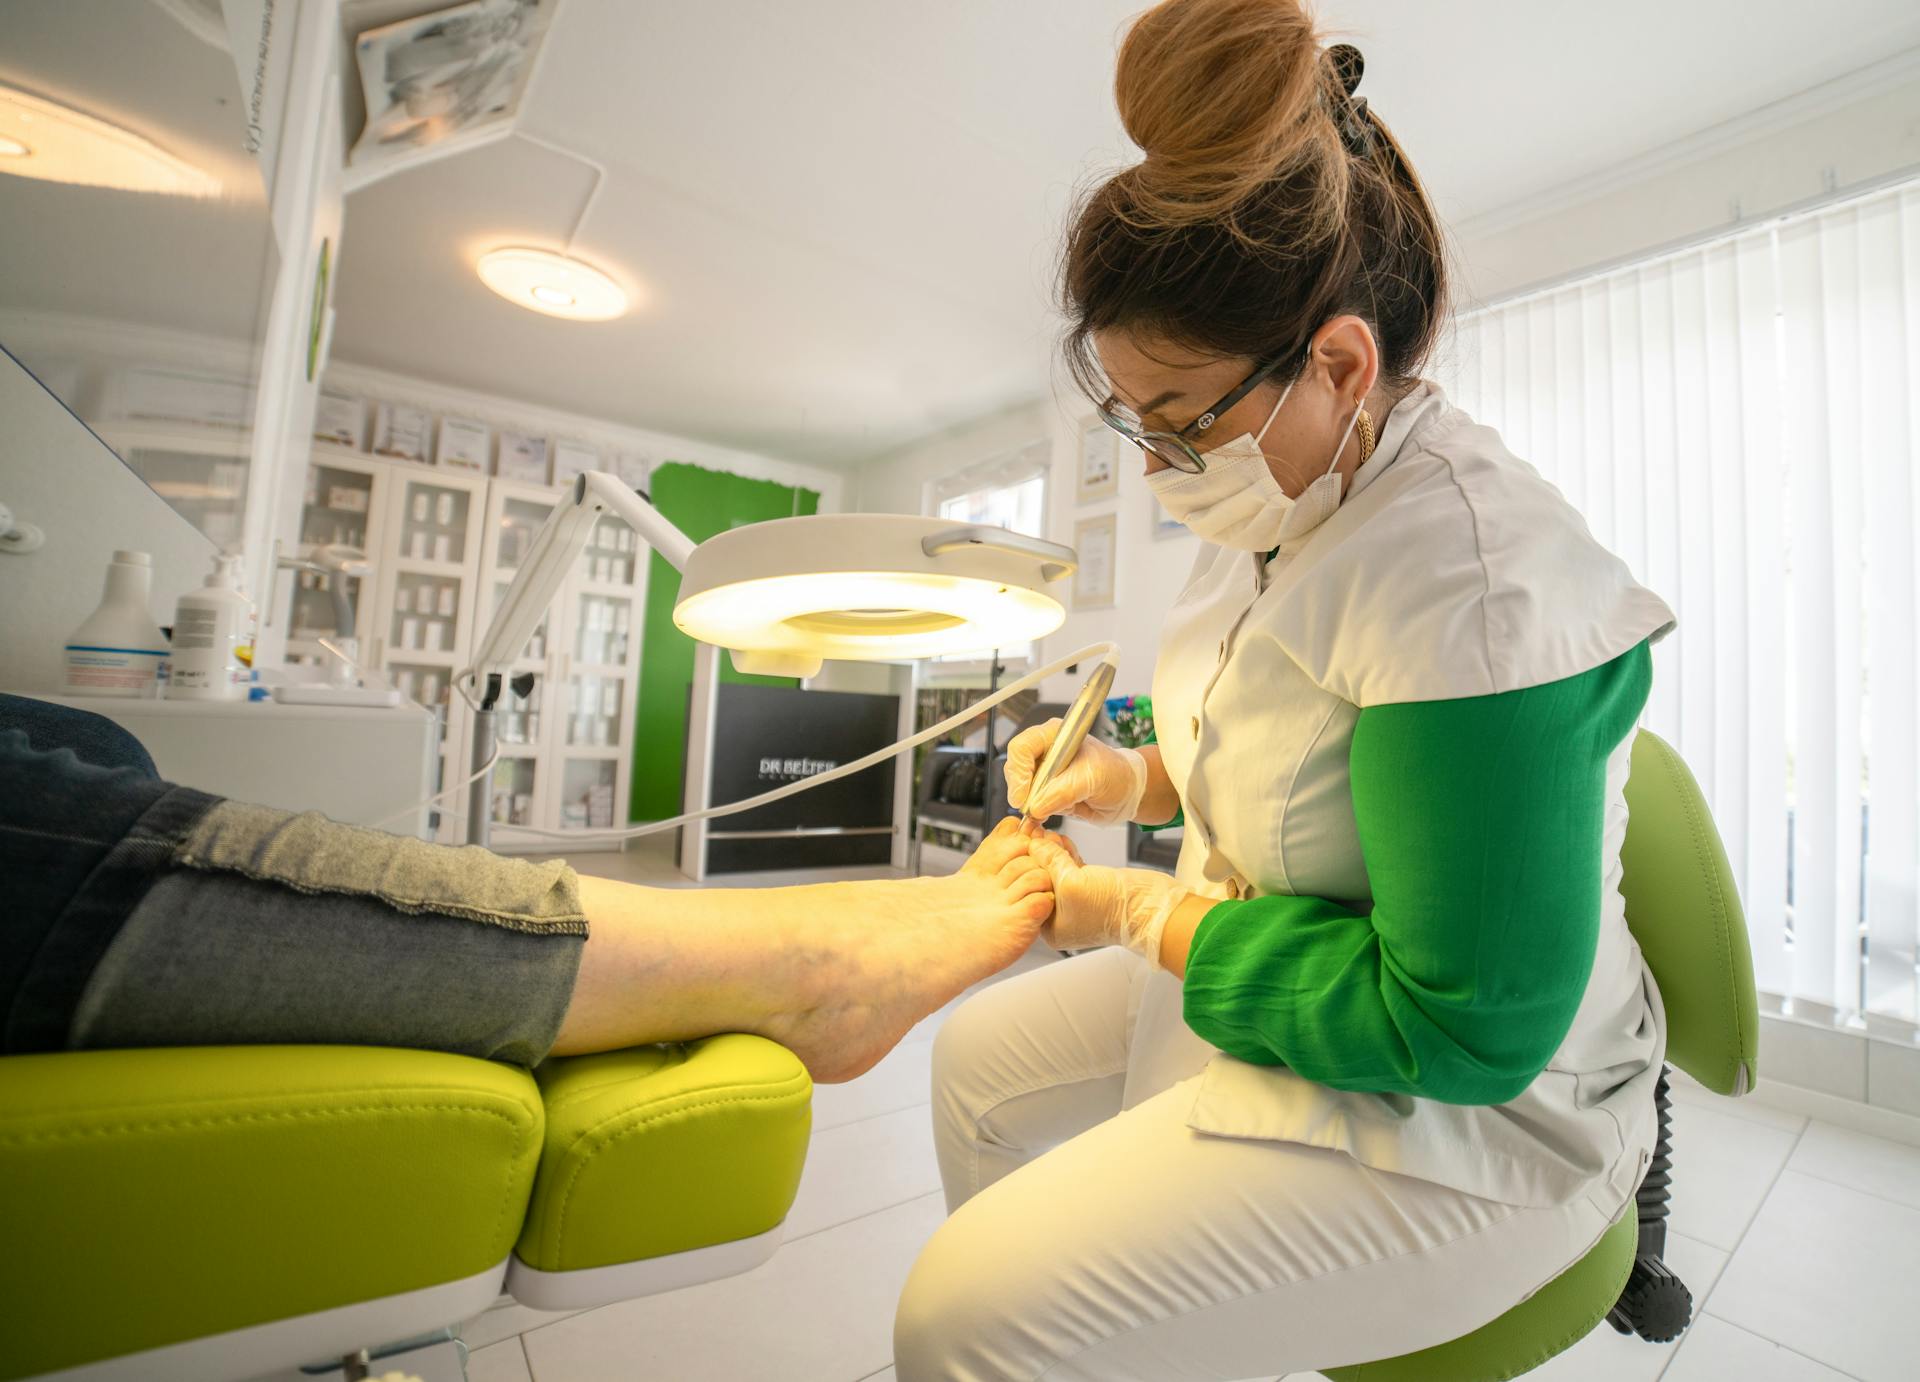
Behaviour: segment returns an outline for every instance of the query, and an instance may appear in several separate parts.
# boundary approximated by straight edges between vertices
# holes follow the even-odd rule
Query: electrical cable
[[[434,803],[463,790],[492,770],[500,758],[501,744],[496,736],[493,752],[481,767],[453,786],[444,788],[419,801],[397,811],[372,824],[371,828],[380,829],[424,809],[436,809],[442,814],[453,814],[445,808],[436,808]],[[474,669],[468,668],[456,673],[449,683],[476,713],[480,708],[470,692],[462,685],[463,681],[472,679],[475,674]]]
[[[809,789],[856,773],[946,734],[997,706],[1025,689],[1082,661],[1099,658],[1117,662],[1118,644],[1098,641],[1028,673],[937,724],[847,764],[752,797],[636,827],[558,830],[517,825],[506,827],[518,834],[558,840],[611,840],[637,838],[674,829],[693,822],[738,813],[790,797]],[[384,819],[390,821],[419,810],[469,785],[492,766],[499,753],[497,746],[487,765],[454,787],[447,788]],[[455,676],[454,685],[473,674],[470,668]],[[472,703],[464,688],[460,693]]]

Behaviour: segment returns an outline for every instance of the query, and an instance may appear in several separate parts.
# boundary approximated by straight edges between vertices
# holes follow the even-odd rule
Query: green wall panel
[[[634,821],[666,819],[681,811],[688,700],[695,644],[672,623],[672,612],[678,597],[679,573],[656,554],[650,560],[637,705],[630,812]],[[771,519],[816,513],[819,496],[815,491],[709,470],[688,463],[670,462],[655,467],[649,478],[649,494],[657,508],[696,544],[728,529]],[[719,659],[722,681],[785,686],[797,685],[796,679],[744,676],[734,671],[729,657]]]

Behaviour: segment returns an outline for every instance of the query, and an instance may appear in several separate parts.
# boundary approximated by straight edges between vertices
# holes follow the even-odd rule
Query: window
[[[929,502],[935,515],[958,524],[986,524],[1042,538],[1046,537],[1046,495],[1052,448],[1047,441],[1039,441],[971,467],[930,487]],[[982,649],[933,659],[950,671],[984,661],[994,650]],[[1025,643],[998,650],[1004,663],[1030,663],[1034,645]]]
[[[1513,452],[1538,467],[1583,513],[1594,533],[1676,609],[1678,630],[1659,647],[1647,723],[1682,753],[1711,801],[1746,909],[1760,988],[1855,1014],[1920,1019],[1920,719],[1915,643],[1920,642],[1920,492],[1913,475],[1920,453],[1920,181],[1911,181],[1474,311],[1461,317],[1440,380],[1468,412],[1499,429]]]

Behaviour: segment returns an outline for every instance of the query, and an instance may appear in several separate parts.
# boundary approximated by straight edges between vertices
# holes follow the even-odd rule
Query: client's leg
[[[580,1052],[727,1032],[760,1032],[791,1047],[821,1080],[847,1079],[869,1067],[918,1019],[1023,952],[1052,908],[1049,876],[1025,857],[1026,838],[1010,823],[993,833],[956,877],[750,891],[659,890],[580,879],[561,862],[534,863],[215,798],[158,780],[147,763],[88,762],[13,725],[0,702],[0,867],[15,904],[0,911],[0,1054],[66,1048],[253,1043],[329,1043],[413,1046],[530,1064],[552,1051]]]
[[[795,1051],[819,1081],[850,1080],[876,1063],[916,1021],[1024,953],[1052,908],[1047,875],[1025,856],[1026,838],[1011,819],[990,834],[966,865],[952,877],[825,884],[787,888],[686,890],[642,888],[590,877],[577,880],[590,932],[554,1053],[575,1053],[737,1030],[764,1034]]]

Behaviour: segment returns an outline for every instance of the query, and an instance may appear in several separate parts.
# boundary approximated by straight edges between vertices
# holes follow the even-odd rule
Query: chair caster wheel
[[[1630,1277],[1607,1320],[1622,1334],[1633,1333],[1650,1342],[1663,1343],[1676,1339],[1691,1319],[1691,1296],[1684,1284],[1657,1258],[1642,1256],[1636,1258]]]

